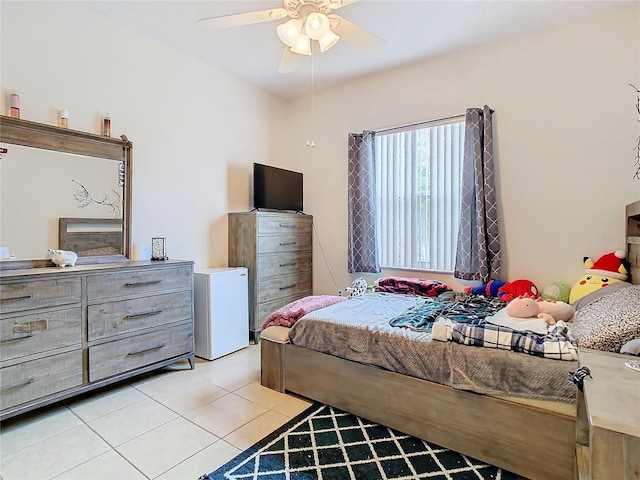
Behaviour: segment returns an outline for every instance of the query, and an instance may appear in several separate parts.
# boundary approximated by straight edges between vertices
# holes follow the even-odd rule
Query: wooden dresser
[[[281,307],[295,300],[312,294],[312,216],[301,214],[264,211],[229,213],[229,267],[247,267],[249,274],[249,330],[255,342],[259,341],[261,326],[269,314]]]
[[[192,369],[194,360],[193,319],[193,261],[141,261],[57,268],[35,268],[19,270],[1,270],[0,276],[0,420],[145,372],[165,366],[182,359],[188,359]]]

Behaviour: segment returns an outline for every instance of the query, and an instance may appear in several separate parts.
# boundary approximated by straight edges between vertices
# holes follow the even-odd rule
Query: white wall
[[[133,219],[132,238],[134,259],[149,259],[151,236],[166,236],[169,257],[196,260],[196,267],[227,265],[227,211],[245,211],[251,206],[250,181],[253,162],[270,163],[283,156],[282,126],[287,104],[258,88],[133,32],[115,25],[109,20],[71,2],[1,2],[2,112],[7,114],[10,90],[17,89],[21,96],[21,115],[23,119],[55,124],[59,108],[69,109],[69,128],[100,133],[100,119],[107,112],[111,114],[113,137],[125,133],[133,143]],[[41,198],[30,200],[46,201],[44,191]]]
[[[640,199],[640,181],[632,178],[635,171],[633,147],[639,132],[634,90],[628,84],[640,85],[640,6],[634,5],[565,27],[400,68],[322,92],[315,92],[314,111],[308,116],[309,98],[298,99],[289,109],[293,135],[292,153],[305,177],[305,212],[313,214],[321,243],[340,290],[351,283],[347,271],[347,132],[385,128],[464,113],[466,107],[488,105],[495,110],[494,125],[498,197],[503,253],[502,278],[508,280],[530,278],[542,288],[553,280],[573,284],[583,272],[582,256],[597,257],[612,250],[624,248],[624,205]],[[332,293],[336,289],[317,242],[314,253],[314,288],[317,293]],[[418,272],[401,272],[408,275],[435,278],[460,287],[449,275],[429,275]],[[317,145],[311,150],[304,145],[311,135]]]

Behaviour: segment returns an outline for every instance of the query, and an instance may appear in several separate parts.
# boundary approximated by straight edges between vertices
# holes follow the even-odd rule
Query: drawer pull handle
[[[295,225],[293,224],[279,224],[279,227],[286,228],[295,228]]]
[[[289,263],[279,264],[280,267],[285,267],[294,266],[297,264],[294,262]]]
[[[164,311],[161,309],[157,310],[155,310],[134,314],[130,314],[123,317],[124,320],[128,320],[133,319],[149,316],[152,316],[161,314]]]
[[[133,356],[145,354],[154,351],[159,350],[165,346],[165,344],[161,344],[161,345],[147,349],[135,352],[131,352],[126,355],[127,356]]]
[[[24,300],[28,299],[33,298],[33,294],[28,294],[30,295],[18,296],[19,297],[1,298],[0,300],[1,302],[10,301]]]
[[[30,378],[30,379],[18,384],[6,386],[1,389],[0,390],[3,391],[14,389],[28,385],[34,382],[35,380],[34,378]]]
[[[15,337],[0,341],[0,344],[13,341],[25,339],[33,337],[33,334],[26,334],[24,335],[23,335]]]
[[[297,243],[294,241],[292,242],[281,242],[280,241],[279,246],[287,246],[294,245]]]
[[[131,283],[125,283],[124,286],[127,287],[134,287],[152,285],[158,284],[162,282],[161,278],[156,280],[146,281]]]
[[[294,288],[296,287],[296,284],[292,284],[294,285],[290,285],[282,287],[279,288],[280,291]]]

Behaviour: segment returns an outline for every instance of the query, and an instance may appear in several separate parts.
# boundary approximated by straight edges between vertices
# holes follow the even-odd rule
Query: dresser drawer
[[[193,327],[192,322],[164,328],[151,332],[95,346],[89,348],[89,380],[92,382],[154,363],[193,351]]]
[[[190,320],[192,316],[192,295],[190,290],[179,292],[92,305],[88,307],[88,340],[91,341],[120,334],[181,321]]]
[[[305,273],[271,278],[257,281],[257,303],[268,302],[281,298],[300,295],[305,292],[312,290],[311,272]]]
[[[81,384],[83,380],[82,359],[82,350],[77,350],[39,359],[0,369],[0,409],[4,409],[68,389]]]
[[[80,307],[74,308],[0,319],[0,360],[2,361],[56,349],[77,344],[81,345],[82,335],[81,323],[82,319],[82,312]]]
[[[262,326],[269,315],[284,306],[298,299],[312,295],[312,291],[310,290],[299,294],[282,298],[269,302],[260,303],[257,307],[255,326],[254,324],[256,330],[261,330]]]
[[[257,265],[257,275],[260,279],[273,276],[280,275],[311,271],[312,267],[312,251],[301,251],[299,252],[293,252],[285,254],[266,254],[258,256]]]
[[[280,235],[276,236],[262,236],[258,237],[257,254],[289,252],[304,250],[311,250],[312,244],[312,237],[309,235]]]
[[[174,289],[191,288],[192,284],[192,269],[188,267],[178,267],[174,268],[156,268],[137,271],[98,275],[91,275],[87,277],[87,297],[89,302],[121,296],[128,296],[152,293]]]
[[[2,314],[55,306],[77,303],[80,303],[81,293],[81,281],[79,277],[54,280],[45,280],[0,284],[0,312]]]
[[[258,215],[257,222],[257,230],[258,234],[283,234],[298,233],[310,234],[312,230],[312,223],[310,218],[302,216],[290,215],[284,215],[280,216],[276,215]]]

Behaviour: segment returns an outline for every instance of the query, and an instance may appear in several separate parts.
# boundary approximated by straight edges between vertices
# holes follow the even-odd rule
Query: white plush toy
[[[347,294],[347,298],[351,298],[360,297],[366,293],[368,285],[364,278],[358,278],[352,282],[352,286],[345,289],[345,291]]]
[[[75,252],[71,251],[53,249],[49,249],[49,253],[51,257],[52,262],[61,268],[64,267],[69,266],[73,267],[77,261],[77,255]]]

